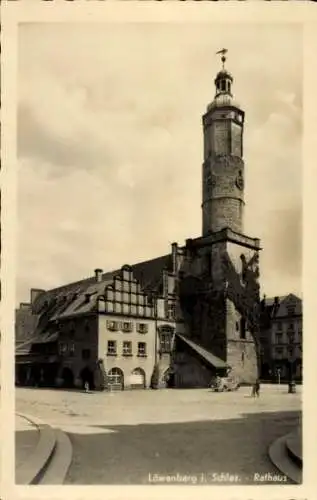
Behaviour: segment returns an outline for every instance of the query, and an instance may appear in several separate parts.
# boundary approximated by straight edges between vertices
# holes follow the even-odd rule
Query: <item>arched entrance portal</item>
[[[62,383],[62,387],[67,388],[73,388],[74,386],[74,377],[73,373],[71,369],[67,367],[63,368],[63,369],[61,377],[63,381]]]
[[[94,376],[93,372],[90,368],[86,367],[82,369],[80,373],[80,377],[82,382],[82,387],[84,388],[86,383],[88,383],[89,387],[89,389],[92,389],[92,391],[95,387],[94,380]]]
[[[110,369],[108,373],[108,385],[110,390],[123,390],[124,388],[124,376],[123,371],[119,368],[115,367],[115,368]]]
[[[146,377],[145,373],[143,369],[138,367],[131,372],[130,380],[130,384],[131,388],[136,389],[144,389],[146,386]]]

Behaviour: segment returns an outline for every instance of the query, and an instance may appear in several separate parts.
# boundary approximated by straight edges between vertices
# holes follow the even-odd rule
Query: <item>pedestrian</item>
[[[255,385],[255,393],[256,397],[260,397],[260,383],[259,379],[257,379]]]
[[[88,391],[89,393],[89,384],[87,380],[84,385],[85,389],[86,394]]]
[[[255,382],[252,386],[251,398],[252,397],[254,397],[255,399],[256,393],[256,384]]]

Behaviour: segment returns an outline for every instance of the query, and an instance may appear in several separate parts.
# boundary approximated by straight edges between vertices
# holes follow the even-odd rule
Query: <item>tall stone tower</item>
[[[259,363],[259,258],[260,240],[244,235],[244,181],[245,169],[243,155],[244,112],[235,101],[233,95],[233,76],[225,69],[226,49],[219,51],[222,55],[222,68],[215,77],[215,97],[203,115],[204,155],[202,178],[202,237],[187,240],[184,255],[182,287],[182,300],[188,335],[230,366],[233,374],[243,382],[253,382],[257,376]]]
[[[234,99],[232,94],[233,78],[225,68],[225,55],[222,56],[223,67],[215,79],[216,92],[214,100],[208,107],[203,119],[204,143],[203,184],[203,236],[228,227],[239,233],[243,232],[244,190],[243,134],[244,122],[244,113]]]

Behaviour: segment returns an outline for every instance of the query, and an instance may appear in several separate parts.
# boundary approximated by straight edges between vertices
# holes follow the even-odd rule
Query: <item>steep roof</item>
[[[98,296],[104,294],[105,287],[112,283],[114,276],[121,273],[121,269],[102,274],[101,282],[96,282],[95,276],[40,293],[33,303],[33,312],[39,314],[45,309],[51,320],[73,315],[87,313],[93,310],[96,304]],[[170,254],[135,264],[131,266],[133,275],[137,280],[144,291],[161,291],[163,269],[170,269],[171,261]],[[91,300],[87,303],[86,295],[90,296]]]
[[[295,295],[291,293],[291,294],[269,298],[265,298],[264,302],[264,306],[262,312],[262,319],[263,325],[270,326],[270,322],[271,320],[284,317],[289,316],[288,307],[291,306],[295,307],[294,314],[298,316],[302,314],[302,299]]]
[[[177,337],[179,338],[185,343],[195,352],[209,364],[214,367],[217,368],[227,368],[230,366],[224,361],[216,356],[208,350],[185,336],[178,333],[177,332]]]
[[[21,351],[29,347],[25,344],[23,348],[21,343],[32,339],[32,343],[42,339],[52,321],[60,319],[75,317],[79,315],[86,314],[96,310],[98,296],[103,295],[105,291],[106,286],[113,283],[114,277],[122,272],[122,268],[117,270],[102,274],[101,281],[97,281],[95,276],[86,279],[61,286],[57,288],[39,293],[32,305],[32,312],[30,308],[29,315],[35,320],[32,322],[33,328],[29,328],[29,324],[25,320],[25,311],[23,318],[17,309],[16,322],[16,332],[20,332],[16,337],[20,344]],[[171,256],[170,254],[135,264],[130,266],[134,277],[139,282],[141,287],[145,292],[150,291],[156,291],[162,294],[162,285],[163,269],[171,269]]]

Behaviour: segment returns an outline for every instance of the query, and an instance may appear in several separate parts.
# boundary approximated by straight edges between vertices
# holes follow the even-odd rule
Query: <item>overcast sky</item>
[[[233,92],[246,113],[245,143],[246,187],[245,233],[262,240],[261,267],[261,291],[269,296],[293,292],[301,294],[301,192],[302,32],[299,25],[229,25],[195,24],[39,24],[21,25],[19,32],[19,79],[18,150],[19,154],[18,217],[19,223],[17,301],[28,300],[30,286],[47,289],[92,275],[95,268],[100,267],[106,271],[168,253],[173,240],[183,244],[185,239],[201,235],[201,166],[203,157],[201,116],[214,96],[214,76],[221,66],[215,52],[223,46],[229,49],[227,66],[234,76]]]

